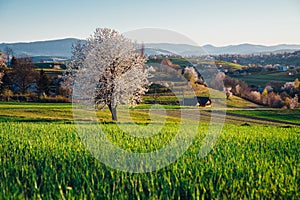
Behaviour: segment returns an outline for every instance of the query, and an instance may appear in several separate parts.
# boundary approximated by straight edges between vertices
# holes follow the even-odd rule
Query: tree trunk
[[[108,106],[112,116],[112,120],[117,121],[117,118],[116,107],[112,107],[112,106],[110,103]]]

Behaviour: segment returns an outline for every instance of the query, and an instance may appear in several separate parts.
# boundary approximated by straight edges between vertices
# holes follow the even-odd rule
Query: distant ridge
[[[272,46],[268,46],[248,44],[231,45],[220,47],[216,47],[212,45],[196,46],[184,44],[173,44],[161,43],[157,44],[151,43],[149,44],[145,44],[146,49],[147,48],[160,49],[167,51],[173,52],[177,54],[185,56],[190,55],[197,55],[195,56],[206,54],[212,55],[227,54],[249,54],[270,53],[293,52],[299,50],[300,50],[300,45],[289,45],[285,44]]]
[[[70,57],[71,55],[71,50],[72,44],[76,43],[80,39],[71,38],[68,38],[64,39],[57,40],[39,41],[33,42],[5,43],[1,43],[0,46],[0,51],[4,51],[5,47],[8,47],[12,49],[16,55],[20,55],[25,54],[31,56],[53,56]]]
[[[248,44],[230,45],[221,47],[217,47],[212,45],[196,46],[185,44],[156,43],[146,43],[145,46],[145,53],[149,55],[160,54],[170,54],[172,53],[184,56],[190,56],[192,55],[197,56],[205,54],[215,55],[224,54],[249,54],[270,53],[291,52],[295,51],[300,50],[300,45],[295,45],[285,44],[270,46]],[[44,41],[31,42],[25,43],[26,42],[13,43],[0,43],[0,51],[4,51],[5,48],[8,47],[12,49],[16,55],[20,55],[25,54],[31,56],[50,56],[71,57],[71,48],[73,44],[81,40],[74,38],[67,38],[65,39],[54,40]]]

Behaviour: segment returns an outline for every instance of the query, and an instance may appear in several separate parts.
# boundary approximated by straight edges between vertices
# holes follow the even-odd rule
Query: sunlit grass
[[[201,149],[202,140],[205,135],[205,127],[199,129],[196,139],[186,153],[175,162],[167,167],[155,172],[140,174],[133,174],[112,169],[97,161],[86,149],[76,133],[76,129],[73,124],[0,122],[0,181],[1,199],[40,198],[91,198],[104,199],[108,198],[119,199],[151,198],[156,199],[166,198],[173,199],[181,198],[185,199],[206,198],[204,199],[219,198],[264,199],[270,197],[288,199],[299,199],[299,178],[300,156],[298,152],[300,145],[300,133],[298,128],[283,128],[277,127],[225,125],[222,135],[208,156],[201,158],[197,156]],[[137,139],[119,130],[116,124],[106,124],[101,126],[112,142],[120,147],[133,152],[147,152],[166,145],[176,131],[176,125],[167,125],[163,131],[155,137],[147,139]]]

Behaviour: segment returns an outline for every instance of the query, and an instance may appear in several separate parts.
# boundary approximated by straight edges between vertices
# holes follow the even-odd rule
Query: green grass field
[[[259,110],[249,111],[229,110],[243,116],[227,115],[225,124],[219,139],[210,153],[205,157],[201,158],[197,156],[202,147],[203,140],[209,127],[211,113],[209,109],[200,109],[201,121],[196,136],[188,150],[178,159],[168,166],[157,171],[145,173],[131,173],[116,170],[105,165],[94,158],[81,142],[73,121],[71,104],[4,103],[0,103],[0,199],[22,199],[26,198],[45,199],[211,199],[300,199],[300,130],[298,126],[284,126],[286,120],[299,124],[299,120],[288,120],[299,116],[299,110],[294,111],[284,110]],[[180,110],[167,107],[167,123],[157,135],[149,138],[137,138],[129,135],[122,131],[117,124],[111,122],[108,110],[97,112],[101,127],[111,142],[130,152],[143,153],[155,150],[167,145],[178,129]],[[130,110],[130,115],[139,126],[145,126],[150,122],[148,111],[144,108]],[[246,118],[253,115],[260,116],[261,120]],[[194,124],[196,120],[190,119],[187,123],[187,127]],[[134,130],[137,124],[128,124],[127,128]],[[271,122],[267,120],[273,117],[282,122]],[[189,138],[191,130],[187,129],[184,137]],[[213,128],[221,125],[217,123],[212,123]],[[280,112],[287,117],[278,117]]]
[[[284,84],[286,82],[291,82],[295,80],[297,78],[299,78],[299,75],[288,75],[288,72],[262,72],[258,73],[253,73],[252,75],[242,76],[238,76],[232,75],[231,77],[239,79],[244,81],[249,85],[254,85],[263,87],[268,83],[275,82],[279,82]]]

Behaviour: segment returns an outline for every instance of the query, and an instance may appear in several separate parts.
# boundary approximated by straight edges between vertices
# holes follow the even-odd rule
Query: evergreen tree
[[[35,70],[30,58],[24,58],[20,59],[17,59],[13,62],[11,63],[13,68],[11,72],[9,73],[9,77],[11,81],[14,86],[14,90],[22,94],[25,94],[30,87],[36,82],[37,76],[38,75],[36,71]]]
[[[47,75],[46,75],[44,70],[41,70],[39,76],[37,83],[37,88],[39,96],[41,96],[45,94],[48,95],[49,93],[49,86],[50,82]]]

